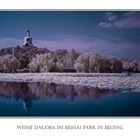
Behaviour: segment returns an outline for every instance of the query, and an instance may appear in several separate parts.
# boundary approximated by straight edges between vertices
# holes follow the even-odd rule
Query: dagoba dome
[[[33,46],[32,39],[30,36],[30,30],[27,30],[26,38],[25,36],[24,39],[24,46]]]

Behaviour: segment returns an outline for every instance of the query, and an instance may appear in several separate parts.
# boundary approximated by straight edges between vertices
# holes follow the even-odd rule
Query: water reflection
[[[116,92],[116,90],[103,89],[95,88],[80,86],[67,85],[51,83],[41,83],[37,82],[25,83],[7,82],[0,82],[0,96],[2,97],[13,98],[17,100],[22,99],[29,99],[29,98],[34,100],[42,98],[70,98],[72,102],[73,101],[74,101],[76,97],[94,99],[98,99],[104,96],[111,94],[115,94]]]
[[[43,83],[38,82],[24,83],[18,82],[20,83],[14,82],[0,82],[0,97],[8,98],[16,100],[22,100],[23,102],[23,107],[26,113],[26,115],[28,115],[30,114],[30,110],[32,106],[32,102],[37,100],[40,99],[67,99],[72,102],[79,98],[84,100],[94,100],[102,98],[103,96],[115,94],[118,91],[113,90],[105,89],[94,88],[88,87],[68,85],[58,84],[60,85],[53,83]]]

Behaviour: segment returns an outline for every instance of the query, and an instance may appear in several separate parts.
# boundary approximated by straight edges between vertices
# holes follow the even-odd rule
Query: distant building
[[[25,36],[24,39],[24,46],[27,46],[32,47],[33,46],[32,39],[30,36],[30,30],[27,30],[26,38]]]
[[[75,70],[74,66],[70,65],[66,65],[64,69],[64,72],[68,72],[73,73],[71,72],[76,72],[76,68]]]

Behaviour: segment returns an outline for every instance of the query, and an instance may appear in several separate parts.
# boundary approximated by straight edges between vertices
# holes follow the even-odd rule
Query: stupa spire
[[[27,30],[27,37],[30,37],[30,30]]]

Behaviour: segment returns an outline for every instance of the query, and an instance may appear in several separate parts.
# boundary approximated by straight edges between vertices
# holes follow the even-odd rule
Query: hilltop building
[[[24,46],[27,46],[32,47],[33,46],[32,39],[30,36],[30,30],[27,30],[26,37],[24,37]]]

